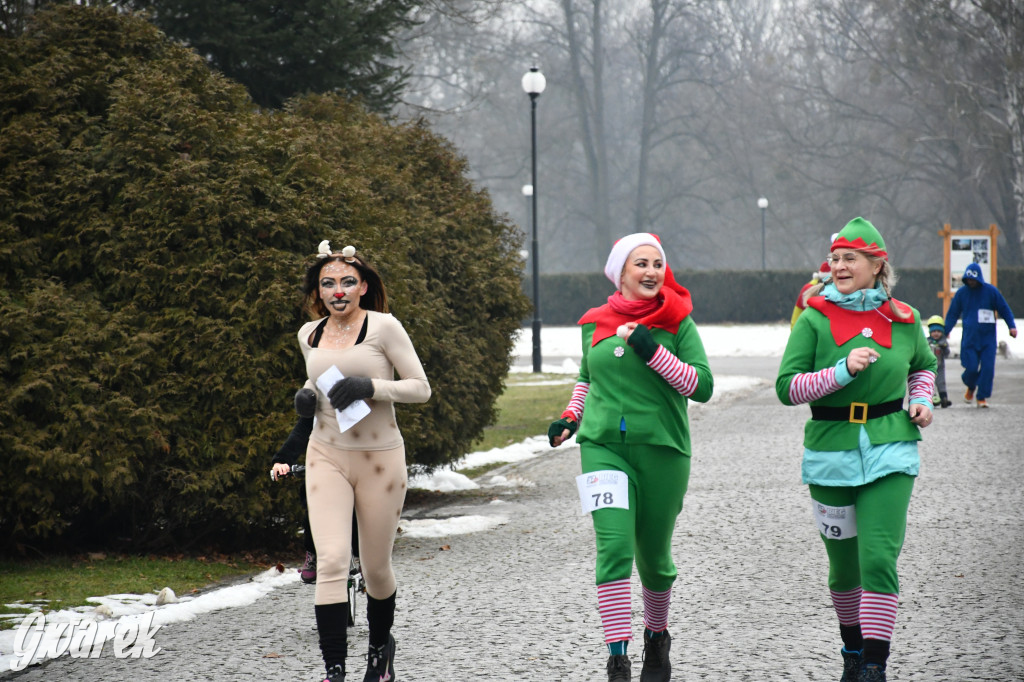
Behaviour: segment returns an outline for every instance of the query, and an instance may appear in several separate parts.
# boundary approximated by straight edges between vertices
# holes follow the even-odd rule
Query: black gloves
[[[550,424],[548,431],[549,443],[551,447],[555,447],[554,438],[561,436],[564,430],[568,429],[570,438],[575,433],[578,427],[578,422],[565,417],[563,417],[558,420]]]
[[[652,337],[649,330],[643,324],[638,324],[630,335],[627,342],[633,349],[645,362],[649,362],[654,356],[659,345]]]
[[[333,408],[337,410],[343,410],[356,401],[371,398],[374,392],[372,380],[367,377],[350,376],[342,379],[335,383],[328,393],[328,398]]]
[[[272,462],[294,465],[300,456],[306,452],[308,441],[312,431],[314,419],[310,417],[300,417],[285,442],[274,456]]]
[[[317,404],[317,394],[313,389],[303,388],[297,391],[294,398],[294,402],[296,413],[301,417],[311,417],[315,416]]]

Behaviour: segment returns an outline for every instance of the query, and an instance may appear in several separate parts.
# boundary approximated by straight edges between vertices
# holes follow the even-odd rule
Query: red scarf
[[[619,326],[629,322],[636,322],[651,328],[655,327],[663,329],[673,334],[677,333],[680,324],[692,311],[693,307],[689,291],[673,281],[674,288],[666,284],[655,299],[644,301],[630,301],[623,298],[620,290],[608,297],[608,304],[589,310],[577,323],[581,325],[596,322],[596,327],[592,341],[592,346],[605,339],[615,335]]]

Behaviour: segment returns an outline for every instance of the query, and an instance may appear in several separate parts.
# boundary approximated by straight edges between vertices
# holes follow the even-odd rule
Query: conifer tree
[[[155,23],[168,35],[182,41],[208,60],[211,66],[246,86],[254,101],[263,107],[278,108],[290,97],[301,94],[339,92],[360,98],[372,111],[387,112],[398,100],[408,72],[396,62],[396,33],[413,25],[411,10],[419,4],[416,0],[293,0],[286,2],[267,0],[227,0],[215,3],[204,0],[132,0],[128,5],[149,10]]]
[[[319,95],[293,100],[283,111],[262,112],[253,107],[242,87],[211,71],[203,60],[140,18],[105,9],[62,4],[37,13],[22,36],[0,40],[0,425],[0,548],[54,542],[142,548],[260,542],[280,538],[287,515],[266,474],[272,456],[295,420],[290,397],[306,378],[294,334],[306,318],[300,308],[300,280],[320,240],[355,245],[376,264],[388,285],[393,312],[409,330],[435,392],[430,402],[400,411],[410,462],[435,467],[461,457],[493,417],[514,337],[528,305],[520,290],[519,234],[467,180],[465,163],[446,142],[418,124],[395,126],[339,95]]]

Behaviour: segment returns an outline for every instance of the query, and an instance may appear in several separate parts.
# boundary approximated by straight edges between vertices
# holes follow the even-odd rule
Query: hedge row
[[[706,323],[759,323],[789,321],[798,291],[809,279],[810,271],[681,271],[676,273],[677,280],[691,291],[694,304],[694,320]],[[556,326],[573,325],[586,310],[603,303],[614,288],[602,273],[543,274],[540,278],[540,310],[543,324]],[[917,308],[925,318],[935,314],[942,314],[942,302],[938,295],[944,275],[941,268],[898,269],[899,281],[894,291],[895,296]],[[1003,267],[998,271],[998,286],[1017,316],[1024,317],[1024,267]],[[524,292],[533,302],[532,283],[528,277],[524,283]]]

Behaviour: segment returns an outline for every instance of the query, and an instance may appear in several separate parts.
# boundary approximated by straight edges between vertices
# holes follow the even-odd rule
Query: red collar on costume
[[[679,325],[693,310],[691,298],[688,290],[677,284],[675,289],[664,285],[659,295],[662,304],[652,312],[642,317],[614,311],[611,302],[616,296],[621,297],[621,292],[617,291],[609,299],[609,303],[589,310],[577,323],[581,325],[595,322],[596,326],[592,341],[592,347],[604,339],[615,335],[619,326],[628,322],[637,322],[651,328],[656,327],[674,334],[678,332]]]
[[[887,306],[884,311],[882,307],[867,311],[856,311],[845,309],[821,296],[816,296],[808,300],[808,306],[822,313],[829,319],[831,332],[837,345],[843,345],[859,334],[870,339],[885,348],[892,348],[892,323],[914,323],[912,308],[901,302],[893,300],[899,310],[909,317],[904,319],[894,316]]]

